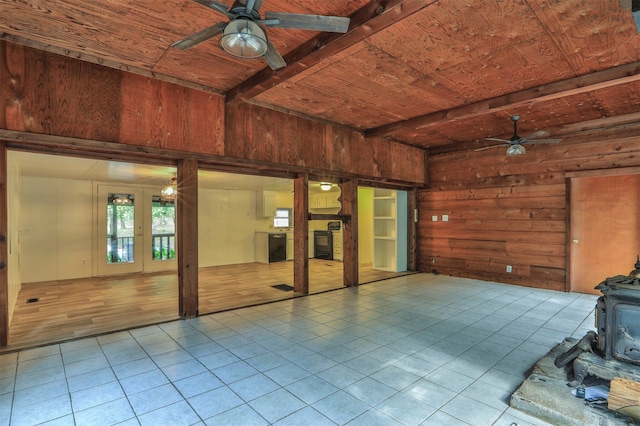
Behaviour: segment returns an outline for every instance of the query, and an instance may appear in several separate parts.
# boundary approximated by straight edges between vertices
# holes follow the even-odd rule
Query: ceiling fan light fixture
[[[267,52],[268,46],[266,34],[262,28],[250,19],[239,18],[232,21],[226,25],[220,42],[223,49],[228,53],[233,56],[245,59],[250,59],[263,56]]]
[[[320,189],[324,191],[328,191],[332,188],[332,184],[331,183],[323,182],[320,185]]]
[[[507,156],[515,156],[522,155],[526,154],[526,150],[523,145],[519,144],[520,143],[517,143],[510,145],[507,150],[506,153]]]

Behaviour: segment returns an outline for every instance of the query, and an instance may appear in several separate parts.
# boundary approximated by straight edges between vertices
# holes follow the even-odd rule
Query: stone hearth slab
[[[535,364],[526,380],[522,384],[511,396],[510,405],[514,408],[553,424],[567,426],[599,425],[604,426],[625,426],[637,424],[627,417],[619,415],[609,410],[591,407],[583,399],[575,397],[571,392],[572,388],[567,385],[572,379],[565,368],[558,368],[553,364],[557,356],[565,352],[578,342],[569,338],[556,346]]]

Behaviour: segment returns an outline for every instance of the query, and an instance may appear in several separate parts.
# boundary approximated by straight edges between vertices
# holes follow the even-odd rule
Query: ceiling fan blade
[[[506,143],[504,144],[492,145],[479,148],[474,150],[475,151],[480,151],[497,147],[509,146],[512,144]]]
[[[549,134],[549,132],[545,130],[539,130],[523,138],[524,139],[534,139],[548,136]]]
[[[275,47],[270,40],[267,40],[268,48],[266,52],[263,56],[265,60],[271,69],[275,70],[286,67],[286,63]]]
[[[221,33],[226,25],[223,21],[222,23],[218,23],[210,27],[204,29],[184,39],[174,43],[170,46],[181,50],[185,50],[193,46],[209,39]]]
[[[522,143],[535,144],[548,144],[557,143],[561,142],[561,139],[535,139],[533,140],[527,140],[524,142]]]
[[[244,6],[245,7],[249,10],[253,10],[257,12],[262,7],[263,1],[264,0],[235,0],[234,5],[233,4],[232,9],[240,6]],[[254,3],[250,6],[250,5],[251,3]]]
[[[347,32],[350,22],[350,18],[341,17],[303,14],[297,14],[274,12],[265,12],[265,21],[278,20],[278,24],[265,22],[265,24],[272,27],[285,28],[343,33]]]
[[[506,144],[510,144],[512,141],[504,139],[496,138],[484,138],[485,140],[490,141],[495,141],[504,142]]]
[[[228,6],[225,4],[219,1],[215,0],[193,0],[201,4],[211,8],[227,16],[229,16],[228,10]]]

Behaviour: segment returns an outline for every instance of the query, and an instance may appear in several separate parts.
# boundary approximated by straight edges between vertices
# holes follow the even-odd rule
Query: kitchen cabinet
[[[374,189],[373,202],[373,268],[383,270],[397,272],[407,270],[407,195],[405,191],[399,191],[384,189]]]
[[[341,208],[341,204],[338,198],[341,194],[338,192],[331,192],[327,193],[311,193],[309,196],[309,210],[318,209],[335,209],[339,210]]]
[[[332,231],[333,249],[333,260],[343,261],[343,235],[341,230],[339,231]]]
[[[260,218],[270,217],[274,217],[276,212],[276,191],[256,191],[256,216]]]
[[[287,237],[286,254],[286,259],[289,260],[293,260],[294,258],[294,239],[293,232],[288,232],[286,233]]]

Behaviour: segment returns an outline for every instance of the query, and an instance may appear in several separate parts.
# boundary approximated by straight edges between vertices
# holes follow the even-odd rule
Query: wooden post
[[[342,213],[351,216],[350,220],[345,224],[343,234],[343,267],[344,285],[348,287],[359,285],[359,270],[358,247],[357,241],[358,237],[358,199],[357,195],[358,189],[358,183],[357,179],[343,181],[342,188]]]
[[[177,216],[178,281],[179,285],[179,315],[184,319],[198,317],[198,184],[198,165],[197,160],[187,159],[178,160],[177,167],[178,196],[176,208]]]
[[[7,196],[7,175],[8,171],[6,143],[0,141],[0,164],[4,171],[0,176],[0,347],[5,347],[8,345],[9,327],[8,273],[8,215],[7,211],[8,207]]]
[[[308,221],[307,217],[308,209],[308,175],[304,174],[294,180],[294,211],[293,215],[294,221],[294,292],[300,294],[309,294],[309,273],[308,250],[309,245],[308,236]]]

